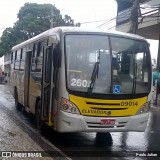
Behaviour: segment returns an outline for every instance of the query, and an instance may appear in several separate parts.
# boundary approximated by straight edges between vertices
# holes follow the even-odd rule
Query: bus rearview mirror
[[[56,46],[53,51],[53,66],[57,68],[61,66],[61,55],[60,48],[57,46]]]

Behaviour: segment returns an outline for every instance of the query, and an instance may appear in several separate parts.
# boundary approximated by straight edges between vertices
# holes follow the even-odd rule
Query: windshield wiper
[[[133,69],[134,69],[133,80],[132,93],[133,94],[137,93],[136,92],[136,88],[137,74],[137,63],[135,63]]]
[[[100,60],[100,48],[98,54],[97,62],[95,62],[93,70],[91,77],[90,81],[91,80],[90,86],[88,88],[88,94],[91,94],[95,83],[96,77],[98,79],[99,68]]]

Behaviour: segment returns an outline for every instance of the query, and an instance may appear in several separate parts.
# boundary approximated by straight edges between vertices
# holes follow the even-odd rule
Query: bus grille
[[[119,103],[104,103],[90,102],[86,102],[86,104],[88,104],[91,109],[104,110],[127,110],[128,108],[128,106],[123,107],[119,105],[121,104]]]
[[[120,103],[104,103],[90,102],[86,102],[86,104],[95,105],[99,105],[112,106],[120,106]]]

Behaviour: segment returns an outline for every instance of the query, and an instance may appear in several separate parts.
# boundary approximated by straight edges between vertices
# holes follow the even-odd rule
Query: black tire
[[[109,132],[103,133],[105,132],[99,132],[101,133],[97,133],[96,136],[96,145],[101,146],[112,146],[113,144],[113,140],[111,134]]]
[[[41,117],[42,112],[41,105],[41,101],[39,100],[36,106],[36,110],[35,114],[36,124],[37,129],[40,131],[42,130],[43,124]]]
[[[14,90],[15,105],[15,107],[17,110],[21,110],[19,109],[21,108],[19,103],[18,100],[18,95],[16,87]]]

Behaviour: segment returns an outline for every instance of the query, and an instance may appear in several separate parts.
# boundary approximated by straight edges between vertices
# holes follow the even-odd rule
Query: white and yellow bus
[[[151,96],[150,92],[151,88],[151,59],[149,50],[149,46],[146,40],[140,36],[113,31],[113,32],[97,29],[93,30],[76,27],[57,27],[49,30],[26,41],[12,48],[11,63],[11,70],[10,83],[15,100],[15,104],[17,108],[22,105],[26,111],[35,114],[38,129],[45,123],[58,132],[109,132],[140,131],[144,131],[146,127],[149,114]]]

